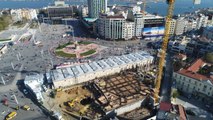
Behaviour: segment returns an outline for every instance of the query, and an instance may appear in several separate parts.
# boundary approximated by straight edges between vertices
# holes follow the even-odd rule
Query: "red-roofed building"
[[[197,59],[191,66],[186,69],[181,69],[178,71],[173,73],[173,78],[176,82],[176,85],[177,89],[185,93],[188,93],[188,95],[194,95],[200,99],[200,100],[205,101],[211,103],[213,103],[212,98],[213,100],[213,78],[208,75],[204,75],[197,72],[206,65],[210,65],[206,63],[201,59]]]
[[[169,103],[163,102],[161,103],[160,104],[160,110],[158,111],[157,116],[156,116],[158,120],[170,120],[175,118],[179,120],[187,120],[187,116],[185,110],[185,109],[182,105],[178,104],[177,105]],[[151,120],[150,118],[149,120]]]
[[[189,66],[187,70],[189,71],[196,72],[201,68],[207,64],[201,59],[197,59],[190,67]]]

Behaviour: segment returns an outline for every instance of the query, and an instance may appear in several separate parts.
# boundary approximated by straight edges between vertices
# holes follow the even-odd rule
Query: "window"
[[[203,90],[205,92],[207,87],[208,86],[204,85]]]
[[[191,83],[191,79],[189,79],[189,83]]]
[[[213,88],[211,87],[208,89],[211,90]]]
[[[208,92],[208,95],[210,95],[210,92]]]
[[[180,76],[180,79],[182,79],[182,76]]]
[[[197,85],[197,82],[195,80],[195,85]]]

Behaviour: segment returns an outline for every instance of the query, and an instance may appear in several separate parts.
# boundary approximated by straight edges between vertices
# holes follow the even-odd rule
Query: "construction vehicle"
[[[159,94],[161,83],[163,73],[163,69],[165,62],[166,51],[167,49],[169,38],[169,34],[170,26],[171,22],[170,22],[172,19],[174,6],[175,0],[167,0],[167,4],[169,5],[168,9],[167,13],[168,11],[165,24],[165,28],[163,41],[161,50],[160,55],[160,57],[158,65],[158,72],[156,81],[155,85],[154,100],[155,104],[158,104],[159,102]]]
[[[56,91],[57,92],[59,92],[63,90],[61,88],[57,88]]]
[[[70,100],[72,101],[68,101],[67,103],[70,108],[72,108],[74,105],[74,100]]]
[[[14,112],[10,112],[5,118],[5,120],[10,120],[14,118],[17,114],[17,112],[13,111]]]
[[[87,111],[90,106],[91,105],[86,105],[86,106],[82,108],[79,112],[80,115],[84,115],[86,111]]]

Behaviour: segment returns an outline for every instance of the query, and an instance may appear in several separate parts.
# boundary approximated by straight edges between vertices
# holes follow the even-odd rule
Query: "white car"
[[[25,95],[29,93],[28,92],[26,89],[23,89],[23,91]]]

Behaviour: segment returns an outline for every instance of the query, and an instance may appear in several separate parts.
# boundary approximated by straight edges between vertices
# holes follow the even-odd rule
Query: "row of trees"
[[[0,18],[0,31],[4,30],[8,27],[11,22],[11,16],[7,15],[2,15]]]

